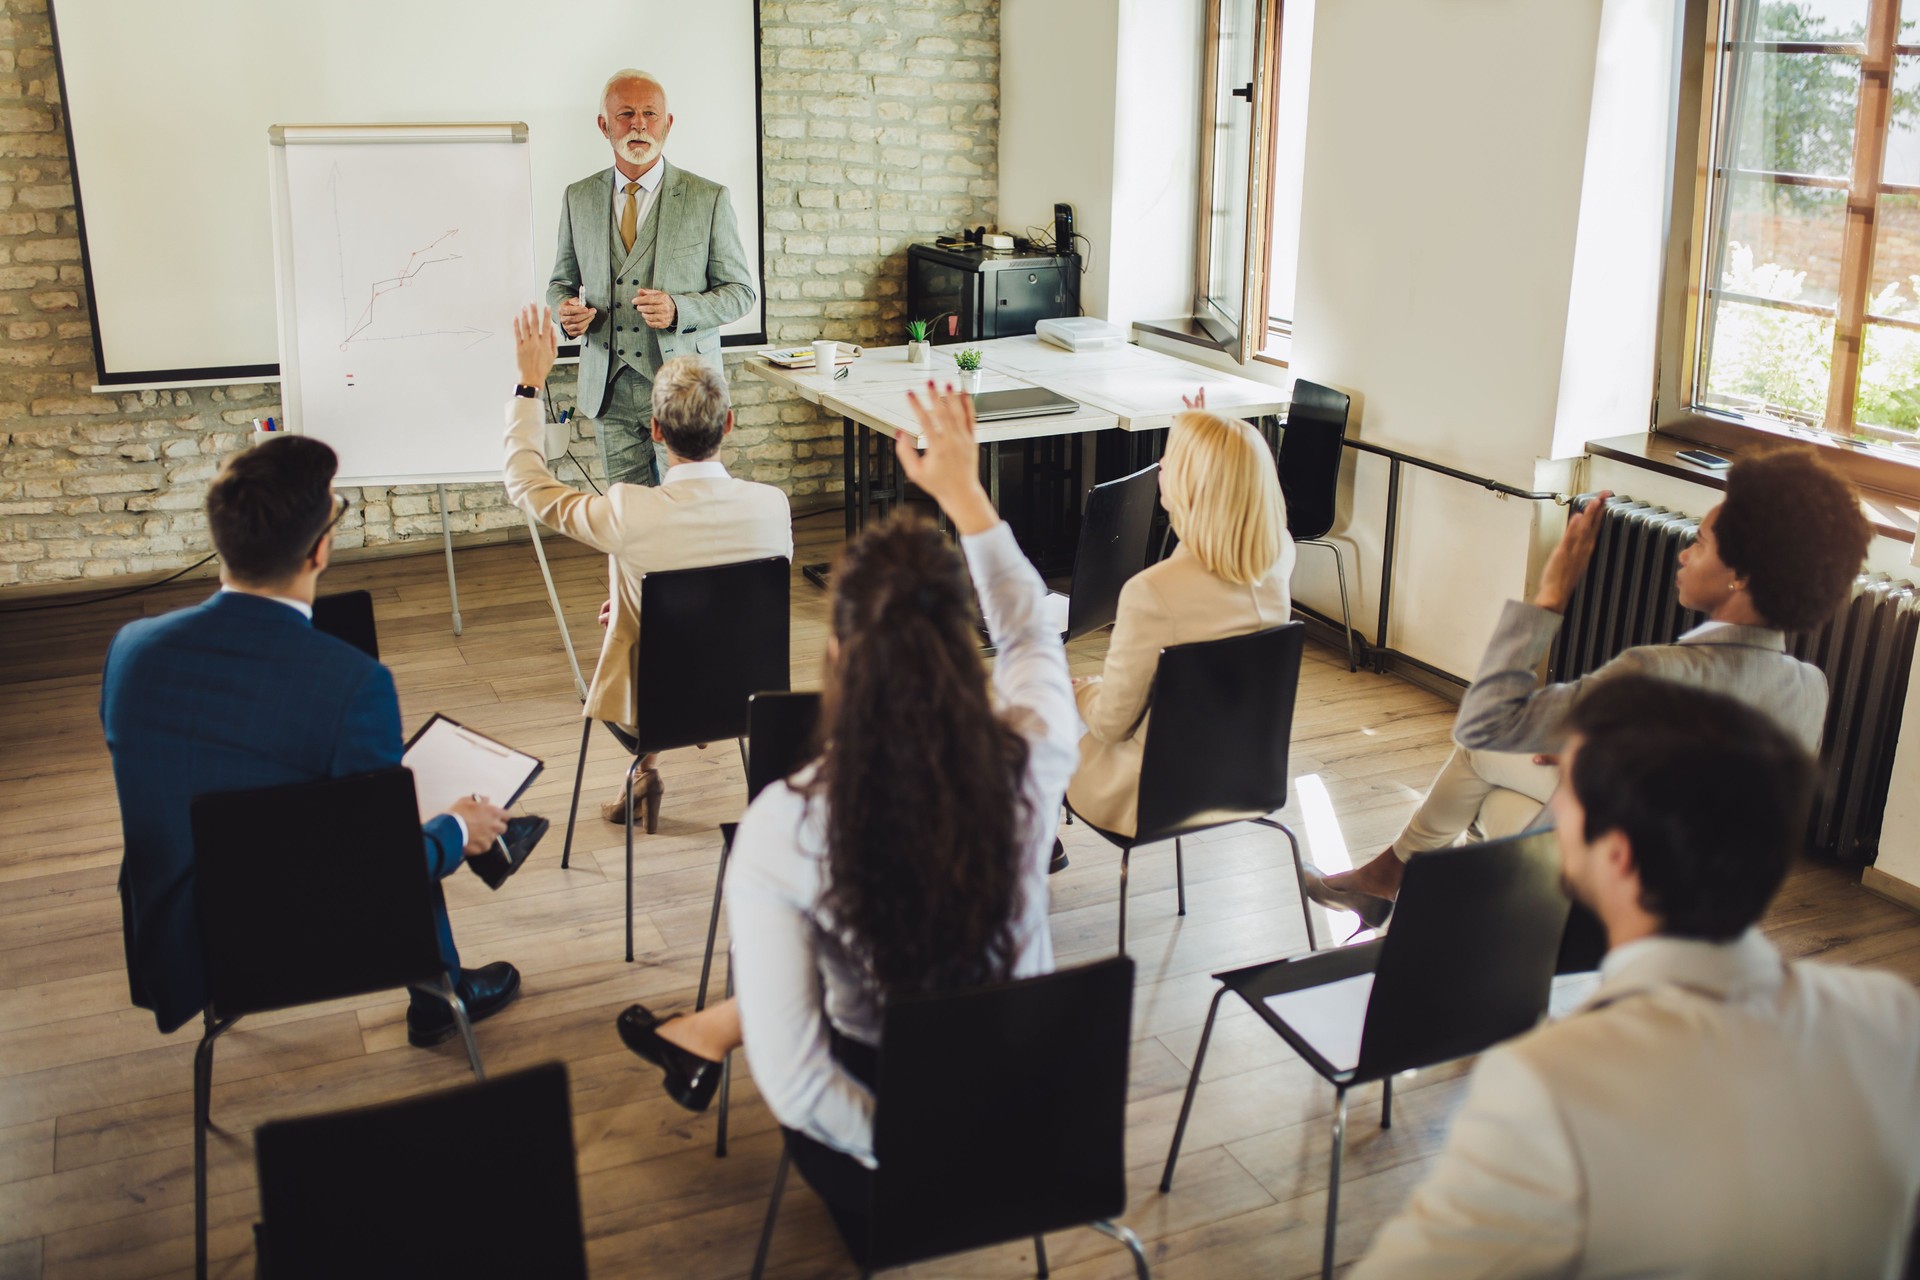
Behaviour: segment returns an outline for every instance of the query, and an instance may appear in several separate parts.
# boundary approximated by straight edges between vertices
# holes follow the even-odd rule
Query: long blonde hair
[[[1202,410],[1190,410],[1175,417],[1162,461],[1161,497],[1175,532],[1211,573],[1236,584],[1250,584],[1268,573],[1283,554],[1287,535],[1285,506],[1272,453],[1263,437],[1247,423]]]

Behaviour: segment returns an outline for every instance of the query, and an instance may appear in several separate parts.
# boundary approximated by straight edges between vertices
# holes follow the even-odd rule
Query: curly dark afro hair
[[[1825,622],[1842,603],[1862,565],[1873,533],[1851,484],[1807,446],[1791,446],[1743,458],[1729,471],[1726,494],[1714,528],[1720,561],[1746,579],[1754,607],[1771,625],[1789,632],[1809,630]]]

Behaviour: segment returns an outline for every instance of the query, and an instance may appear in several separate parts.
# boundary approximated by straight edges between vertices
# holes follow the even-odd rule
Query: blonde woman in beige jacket
[[[1135,833],[1139,777],[1148,722],[1149,695],[1161,648],[1246,634],[1290,621],[1290,576],[1296,559],[1273,456],[1262,436],[1249,424],[1205,411],[1203,399],[1174,420],[1161,466],[1159,495],[1180,542],[1171,556],[1134,576],[1122,589],[1103,672],[1076,680],[1076,698],[1087,732],[1080,740],[1080,764],[1066,794],[1072,810],[1094,826],[1123,835]]]

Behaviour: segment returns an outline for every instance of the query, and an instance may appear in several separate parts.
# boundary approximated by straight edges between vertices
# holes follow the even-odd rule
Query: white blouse
[[[880,996],[862,959],[849,954],[821,904],[827,877],[824,801],[809,803],[796,788],[780,781],[766,788],[749,808],[737,831],[725,887],[739,1009],[756,1084],[777,1120],[872,1166],[873,1095],[831,1056],[829,1024],[851,1039],[878,1046],[881,1026]],[[1003,522],[961,541],[998,656],[991,680],[1003,720],[1026,740],[1029,754],[1022,792],[1028,815],[1019,836],[1025,857],[1021,915],[1015,925],[1013,977],[1033,976],[1053,970],[1047,870],[1065,788],[1077,765],[1080,727],[1059,632],[1048,625],[1043,606],[1047,589]]]

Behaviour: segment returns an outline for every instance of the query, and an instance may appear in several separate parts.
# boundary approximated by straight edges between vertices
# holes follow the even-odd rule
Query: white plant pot
[[[960,388],[969,395],[976,395],[980,394],[984,371],[979,369],[973,370],[959,370]]]
[[[925,366],[930,365],[931,343],[927,341],[910,341],[907,345],[907,359],[909,364],[917,366]]]

